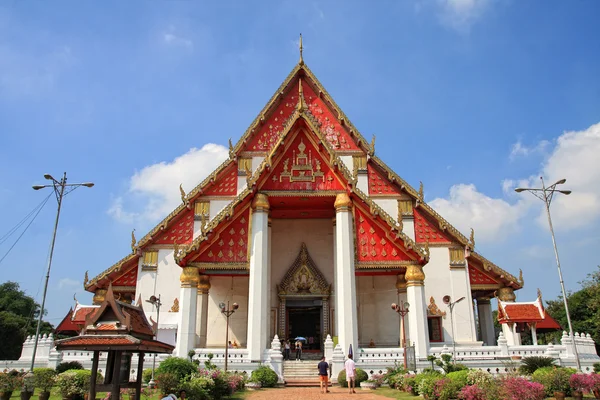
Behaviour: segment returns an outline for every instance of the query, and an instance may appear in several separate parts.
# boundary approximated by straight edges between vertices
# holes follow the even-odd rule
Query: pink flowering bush
[[[572,374],[569,380],[569,384],[572,390],[574,391],[587,392],[591,392],[594,385],[592,379],[590,379],[591,375],[582,374],[576,373],[577,374]]]
[[[535,382],[531,382],[524,378],[516,376],[508,376],[501,379],[501,388],[505,399],[514,400],[543,400],[545,397],[545,390],[542,384]]]
[[[476,385],[467,386],[463,387],[458,396],[461,400],[489,400],[484,389],[475,384]]]

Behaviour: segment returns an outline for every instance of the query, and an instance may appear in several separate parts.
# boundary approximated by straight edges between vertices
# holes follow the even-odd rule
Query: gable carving
[[[280,285],[276,285],[279,296],[329,296],[331,292],[331,285],[327,283],[323,275],[316,266],[309,254],[306,247],[305,243],[302,243],[300,252],[284,277]]]

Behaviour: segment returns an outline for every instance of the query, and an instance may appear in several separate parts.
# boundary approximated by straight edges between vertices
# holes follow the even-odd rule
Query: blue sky
[[[600,2],[447,0],[271,2],[165,0],[108,2],[8,0],[0,2],[0,199],[1,235],[11,228],[49,193],[33,192],[31,185],[44,183],[44,172],[58,177],[66,170],[71,182],[94,181],[94,189],[81,188],[66,197],[60,223],[48,297],[49,319],[57,324],[72,303],[73,292],[83,303],[91,300],[80,288],[85,270],[94,276],[130,252],[130,231],[135,228],[139,238],[179,202],[179,182],[189,191],[226,155],[227,138],[238,139],[298,60],[298,33],[303,32],[306,62],[364,136],[377,135],[377,155],[415,187],[423,180],[426,200],[467,235],[469,227],[475,227],[478,251],[514,275],[523,268],[526,288],[518,293],[520,300],[533,300],[538,286],[547,300],[556,297],[560,290],[549,233],[542,215],[542,201],[511,191],[517,185],[538,185],[540,174],[551,181],[565,177],[574,194],[553,203],[553,214],[567,287],[571,289],[600,263],[598,255],[600,207],[600,46]],[[0,267],[1,280],[17,280],[28,293],[40,298],[56,204],[52,199]],[[0,258],[7,251],[15,237],[0,245]]]

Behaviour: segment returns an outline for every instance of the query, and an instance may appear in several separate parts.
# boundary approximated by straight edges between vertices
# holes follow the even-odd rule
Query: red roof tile
[[[561,327],[556,320],[545,311],[545,316],[544,320],[536,324],[536,328],[539,332],[541,330],[552,331],[557,330],[561,330]]]
[[[129,307],[124,310],[130,314],[130,319],[132,331],[138,333],[153,336],[153,332],[142,310],[135,308],[129,308]]]
[[[93,345],[104,345],[108,346],[121,345],[127,345],[135,343],[135,341],[129,339],[128,336],[118,337],[99,336],[97,337],[82,336],[69,341],[68,344],[70,346]]]
[[[503,303],[504,315],[501,316],[500,322],[531,322],[542,321],[542,316],[538,307],[534,304],[509,304]]]
[[[72,319],[74,323],[79,324],[84,324],[86,319],[87,315],[93,312],[98,309],[98,307],[94,307],[90,306],[91,307],[81,307],[77,309],[76,310],[74,315]]]

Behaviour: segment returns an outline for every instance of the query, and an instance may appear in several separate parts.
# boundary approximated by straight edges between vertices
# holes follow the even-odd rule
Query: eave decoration
[[[277,287],[277,291],[280,297],[303,297],[310,296],[329,297],[331,293],[331,285],[327,283],[326,279],[317,267],[309,254],[305,243],[302,243],[300,251],[298,255],[281,282]]]

